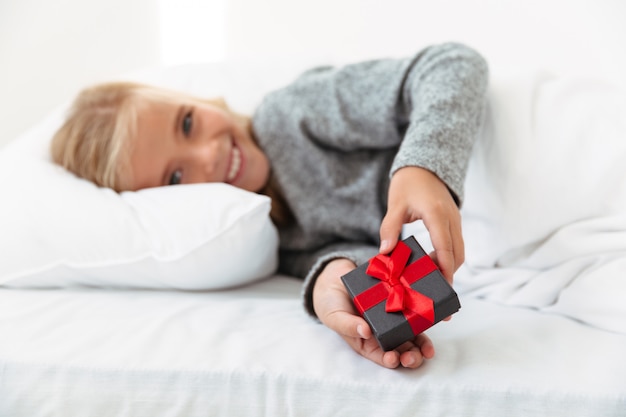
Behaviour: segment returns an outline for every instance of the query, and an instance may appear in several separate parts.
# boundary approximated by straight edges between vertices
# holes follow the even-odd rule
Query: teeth
[[[241,166],[241,153],[238,147],[234,147],[232,153],[232,158],[229,170],[227,177],[227,181],[231,181],[234,180],[238,173]]]

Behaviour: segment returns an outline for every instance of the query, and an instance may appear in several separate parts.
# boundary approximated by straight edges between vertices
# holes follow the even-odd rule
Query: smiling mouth
[[[226,182],[231,183],[235,181],[239,175],[241,170],[242,164],[242,157],[241,150],[235,145],[232,150],[230,163],[229,168],[227,173]]]

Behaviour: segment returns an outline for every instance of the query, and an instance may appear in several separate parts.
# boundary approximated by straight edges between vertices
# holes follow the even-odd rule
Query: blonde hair
[[[250,118],[233,112],[221,98],[205,100],[174,91],[138,83],[126,82],[114,82],[102,84],[87,88],[80,92],[70,108],[64,123],[54,136],[51,143],[51,154],[53,161],[80,177],[91,181],[99,186],[110,188],[118,192],[130,189],[128,183],[132,142],[137,132],[137,119],[141,110],[151,103],[167,103],[185,101],[198,101],[211,103],[230,113],[238,124],[253,137]],[[291,215],[273,178],[261,192],[272,198],[272,218],[278,224],[288,224]]]
[[[227,110],[243,128],[249,130],[250,119],[232,112],[222,99],[202,100],[182,93],[143,84],[128,82],[112,82],[98,85],[85,89],[77,96],[70,109],[65,122],[52,138],[51,153],[53,161],[80,177],[87,179],[98,185],[120,191],[128,189],[127,182],[132,138],[136,136],[138,115],[142,108],[151,103],[167,103],[175,101],[205,101]]]

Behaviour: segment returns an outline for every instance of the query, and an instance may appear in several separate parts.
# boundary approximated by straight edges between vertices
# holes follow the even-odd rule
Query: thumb
[[[339,334],[345,337],[368,339],[373,335],[370,328],[366,321],[362,317],[346,312],[338,311],[333,314],[331,319],[327,320],[325,324]]]
[[[403,217],[392,212],[387,212],[381,224],[380,231],[380,240],[381,242],[379,250],[381,254],[388,254],[396,246],[402,231],[403,221]]]

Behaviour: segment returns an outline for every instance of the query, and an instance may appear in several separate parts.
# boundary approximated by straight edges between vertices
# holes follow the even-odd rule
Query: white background
[[[7,143],[59,105],[68,100],[83,86],[144,67],[230,59],[244,63],[249,60],[307,61],[316,63],[341,62],[377,57],[407,55],[431,43],[452,40],[464,42],[480,50],[487,58],[494,74],[540,67],[563,73],[589,74],[626,84],[626,2],[620,0],[215,0],[0,0],[0,146]]]

